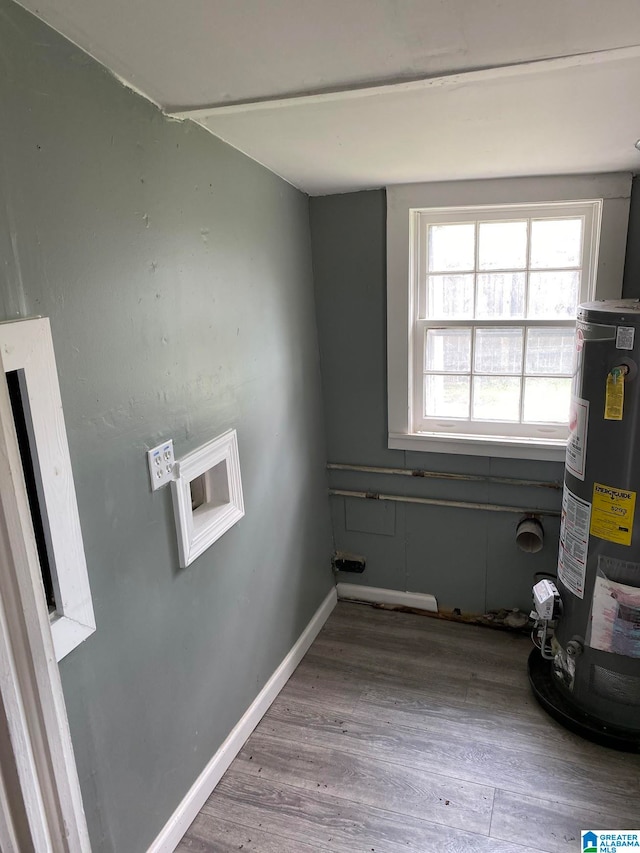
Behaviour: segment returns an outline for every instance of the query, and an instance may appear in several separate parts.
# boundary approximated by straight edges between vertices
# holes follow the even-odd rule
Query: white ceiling
[[[640,171],[640,154],[633,146],[640,133],[640,3],[636,0],[393,0],[101,0],[21,0],[23,4],[168,112],[192,118],[310,194],[348,191],[402,182],[616,170]]]

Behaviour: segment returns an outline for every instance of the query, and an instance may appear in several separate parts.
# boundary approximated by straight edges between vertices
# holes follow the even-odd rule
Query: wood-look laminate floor
[[[216,788],[178,847],[179,853],[321,853],[355,851],[366,853],[437,853],[580,853],[580,829],[640,829],[640,756],[616,752],[580,739],[559,726],[538,707],[529,691],[526,669],[530,640],[497,631],[341,602],[290,680]]]

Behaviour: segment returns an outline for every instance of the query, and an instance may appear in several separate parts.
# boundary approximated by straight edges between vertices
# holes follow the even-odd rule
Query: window
[[[536,192],[529,179],[469,183],[388,189],[388,279],[389,447],[562,460],[567,436],[567,422],[574,357],[575,308],[582,301],[620,296],[626,225],[619,241],[611,238],[611,198],[590,198],[580,191],[577,201],[559,200],[557,185],[546,200],[541,194],[554,179],[541,179]],[[429,206],[414,203],[424,197],[461,199],[467,186],[475,202],[484,183],[512,198],[524,183],[524,202]],[[601,227],[605,228],[606,279],[596,292]],[[589,178],[562,179],[574,184],[589,185]],[[617,243],[620,259],[613,263],[611,243]],[[398,264],[399,251],[404,251],[404,266]],[[401,299],[402,275],[406,276]]]
[[[601,201],[538,206],[412,211],[414,243],[413,432],[499,435],[566,439],[574,344],[575,313],[578,303],[593,298]]]

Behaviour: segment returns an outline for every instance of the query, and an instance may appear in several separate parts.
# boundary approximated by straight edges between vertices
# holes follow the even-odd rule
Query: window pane
[[[475,335],[475,347],[474,370],[479,373],[520,373],[522,369],[523,328],[487,328],[485,329],[477,329]]]
[[[571,374],[573,369],[575,346],[575,335],[573,329],[559,328],[532,328],[527,331],[527,340],[525,372],[529,374]]]
[[[442,318],[461,319],[473,317],[474,275],[470,275],[434,275],[428,277],[428,302],[427,315],[431,318]]]
[[[558,219],[532,220],[531,227],[531,256],[530,267],[535,268],[547,268],[551,269],[561,267],[581,266],[582,231],[583,225],[582,217],[573,219]]]
[[[530,273],[528,316],[532,318],[575,318],[580,286],[580,272],[575,271],[571,272],[556,272]]]
[[[570,398],[571,378],[526,378],[524,396],[524,421],[531,423],[564,423],[568,421]]]
[[[475,266],[475,224],[470,222],[465,224],[443,225],[429,225],[428,248],[428,271],[440,271],[473,270]]]
[[[429,329],[427,333],[425,352],[425,369],[433,371],[443,371],[470,372],[471,329]]]
[[[478,274],[477,279],[476,318],[485,319],[507,317],[524,317],[525,273],[505,274]]]
[[[473,419],[493,421],[518,421],[520,414],[520,379],[516,377],[496,376],[475,376],[473,380]]]
[[[426,375],[425,380],[425,417],[469,418],[469,376],[444,375]]]
[[[522,269],[526,268],[527,248],[527,221],[517,221],[515,222],[499,222],[479,223],[479,269]]]

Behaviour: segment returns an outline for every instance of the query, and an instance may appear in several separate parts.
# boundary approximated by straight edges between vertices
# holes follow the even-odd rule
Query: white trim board
[[[163,109],[166,115],[179,119],[192,119],[196,121],[216,116],[334,102],[377,96],[386,96],[399,92],[410,92],[447,86],[469,85],[473,83],[557,71],[569,68],[590,66],[603,63],[636,59],[640,54],[640,45],[629,46],[516,62],[463,71],[445,73],[411,79],[392,80],[378,85],[347,86],[327,91],[312,91],[273,97],[266,97],[228,103],[217,103],[201,106],[167,106]],[[133,87],[119,78],[126,86]]]
[[[28,429],[32,432],[30,444],[33,452],[40,506],[49,555],[56,608],[49,618],[56,656],[58,662],[95,631],[96,626],[64,419],[49,318],[29,318],[0,323],[0,343],[4,373],[18,371],[22,374],[21,382]]]
[[[0,792],[0,836],[3,853],[17,853],[22,850],[52,851],[70,853],[89,853],[90,845],[52,633],[44,595],[39,561],[12,409],[5,375],[9,345],[4,340],[0,350],[0,700],[6,722],[2,722],[3,737],[10,739],[2,758],[16,770],[17,784],[9,791],[4,783]],[[16,819],[11,806],[22,799],[27,825]]]
[[[339,600],[347,600],[378,604],[385,604],[409,607],[434,613],[438,612],[437,600],[432,594],[416,593],[372,587],[357,584],[337,583],[337,595]]]
[[[252,732],[293,673],[336,605],[337,601],[336,589],[332,588],[294,645],[196,780],[157,838],[148,849],[148,853],[172,853],[230,765]]]
[[[176,466],[179,475],[171,483],[180,562],[181,567],[185,568],[190,564],[245,515],[244,508],[237,435],[236,429],[231,429],[179,460]],[[191,482],[204,475],[204,502],[194,510],[192,505]]]
[[[416,260],[410,253],[412,229],[416,225],[411,211],[438,208],[475,208],[517,205],[550,205],[564,201],[603,200],[600,240],[596,269],[596,299],[618,299],[622,289],[631,185],[631,173],[595,174],[449,181],[388,186],[386,190],[387,210],[387,368],[388,447],[395,449],[542,460],[561,461],[565,440],[555,447],[543,438],[527,441],[510,438],[504,442],[481,436],[475,440],[465,437],[459,439],[451,434],[445,436],[414,432],[411,415],[413,400],[413,306],[412,267]]]

